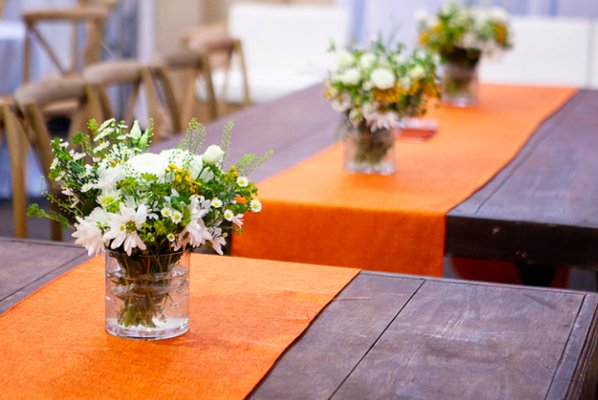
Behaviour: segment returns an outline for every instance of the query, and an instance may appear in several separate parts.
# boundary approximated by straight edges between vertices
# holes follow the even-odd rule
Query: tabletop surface
[[[589,267],[598,267],[598,253],[594,250],[598,237],[598,188],[593,172],[598,170],[598,135],[596,131],[598,124],[598,91],[582,90],[543,123],[514,159],[483,187],[448,213],[446,220],[445,253],[461,257],[495,259],[508,261]],[[338,116],[323,95],[323,86],[317,85],[283,98],[248,109],[234,115],[235,128],[233,136],[231,159],[236,159],[247,152],[260,152],[271,147],[275,152],[274,157],[252,175],[255,181],[262,180],[297,164],[333,143],[336,139],[335,132]],[[208,140],[218,143],[224,121],[207,124]],[[173,147],[179,139],[174,139],[157,144],[156,149]]]
[[[252,393],[251,398],[438,398],[587,398],[594,393],[598,372],[596,312],[598,295],[590,293],[458,281],[362,271],[322,312],[299,339],[287,350]],[[0,238],[0,312],[4,311],[50,280],[87,259],[84,249],[69,244]]]
[[[581,267],[598,267],[598,254],[595,250],[595,245],[598,241],[598,187],[595,172],[598,168],[598,91],[582,90],[552,116],[544,122],[512,161],[481,189],[448,213],[445,251],[456,256],[496,259],[535,264],[570,265]]]

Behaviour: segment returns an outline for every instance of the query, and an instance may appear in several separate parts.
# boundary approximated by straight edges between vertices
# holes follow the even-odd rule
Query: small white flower
[[[103,240],[108,241],[112,241],[110,246],[113,250],[123,245],[127,254],[131,255],[133,248],[137,247],[144,251],[147,247],[138,235],[138,231],[146,220],[148,216],[148,211],[146,206],[142,205],[136,210],[125,205],[126,204],[120,204],[120,214],[110,214],[110,219],[108,223],[109,230],[103,235]]]
[[[166,218],[170,218],[172,215],[172,209],[171,209],[167,207],[163,207],[161,211],[161,215]]]
[[[507,12],[504,8],[498,7],[492,7],[489,12],[489,18],[494,21],[496,22],[505,24],[508,23],[509,17],[508,13]]]
[[[81,192],[85,193],[92,189],[95,186],[90,183],[85,183],[81,188]]]
[[[176,237],[173,233],[169,233],[167,236],[167,238],[169,241],[170,242],[174,242],[176,238]]]
[[[62,141],[61,139],[60,146],[61,147],[66,149],[67,148],[68,148],[69,145],[68,142]]]
[[[254,199],[250,201],[250,208],[252,212],[257,213],[261,211],[262,210],[262,206],[261,202],[257,199]]]
[[[64,189],[63,189],[61,193],[65,195],[71,197],[69,196],[73,196],[75,195],[71,188],[66,188]]]
[[[75,152],[74,150],[70,150],[69,153],[73,159],[75,161],[79,160],[85,157],[85,154],[83,153]]]
[[[235,218],[234,212],[229,209],[226,209],[223,215],[225,219],[225,220],[229,221],[229,222],[233,220],[234,216]]]
[[[56,158],[54,158],[50,166],[50,170],[51,170],[57,167],[59,163],[58,159]]]
[[[166,150],[160,153],[160,157],[162,158],[163,168],[167,167],[171,164],[175,164],[179,168],[188,170],[191,178],[196,180],[203,167],[203,162],[202,156],[194,154],[188,151],[176,148],[172,149]]]
[[[176,224],[180,223],[182,221],[183,215],[180,211],[176,210],[175,209],[172,213],[171,220]]]
[[[94,153],[98,153],[108,148],[109,144],[108,142],[104,142],[94,148],[93,151]]]
[[[429,20],[429,15],[426,9],[419,9],[415,11],[414,17],[418,25],[420,25],[427,26],[428,18]]]
[[[217,252],[218,254],[223,255],[222,246],[226,245],[226,240],[222,233],[222,229],[218,227],[210,227],[212,228],[208,228],[208,230],[213,238],[209,240],[211,246],[213,250]]]
[[[239,186],[242,187],[247,187],[249,183],[249,182],[248,178],[244,176],[239,176],[236,181]]]
[[[393,73],[389,69],[383,68],[377,68],[372,71],[371,76],[371,80],[375,87],[382,90],[389,89],[393,87],[395,82],[395,77]]]
[[[211,206],[215,208],[218,208],[222,207],[223,203],[219,198],[215,198],[211,200]]]

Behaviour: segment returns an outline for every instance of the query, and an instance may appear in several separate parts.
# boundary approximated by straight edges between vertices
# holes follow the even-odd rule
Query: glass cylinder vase
[[[388,175],[395,172],[395,142],[394,131],[391,129],[379,129],[373,131],[363,122],[356,126],[346,120],[342,120],[340,128],[344,143],[344,166],[345,170],[353,173],[374,174]]]
[[[105,294],[105,328],[112,335],[124,338],[154,340],[170,338],[181,335],[188,331],[189,323],[189,273],[190,251],[183,251],[150,255],[128,254],[107,249],[106,253]]]
[[[457,107],[470,107],[478,105],[479,101],[478,95],[479,89],[478,72],[478,68],[477,64],[473,65],[465,65],[461,64],[445,63],[443,66],[443,74],[441,99],[443,103]]]

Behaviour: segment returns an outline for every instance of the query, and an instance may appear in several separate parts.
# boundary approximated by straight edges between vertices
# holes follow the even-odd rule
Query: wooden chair
[[[179,132],[182,132],[187,123],[192,116],[200,116],[200,120],[207,121],[216,119],[218,115],[218,106],[212,81],[210,62],[207,56],[200,51],[190,50],[184,50],[158,56],[150,66],[151,71],[157,88],[164,98],[164,100],[175,113],[175,125]],[[201,102],[195,95],[196,81],[200,79],[206,83],[207,95],[207,102]],[[202,119],[200,115],[203,108],[207,108],[207,115]],[[180,81],[176,82],[173,75],[179,75]],[[180,90],[174,89],[177,83]],[[181,96],[176,96],[177,92],[181,93]]]
[[[14,96],[25,125],[25,133],[29,143],[32,147],[35,155],[39,161],[43,173],[47,178],[53,158],[51,147],[51,136],[47,127],[48,111],[54,103],[61,103],[66,101],[75,102],[78,106],[70,116],[70,122],[69,135],[79,130],[83,130],[87,120],[90,116],[98,113],[98,102],[93,91],[82,77],[59,77],[42,81],[28,83],[17,89]],[[62,240],[62,230],[58,223],[52,222],[51,227],[52,240]],[[58,188],[48,182],[49,186],[48,190],[56,194],[60,192]]]
[[[208,57],[211,67],[213,85],[220,87],[216,89],[219,107],[223,110],[220,114],[226,114],[233,103],[240,103],[241,107],[246,107],[252,104],[250,92],[246,64],[241,40],[231,37],[228,33],[224,24],[213,24],[192,29],[186,32],[182,37],[183,44],[186,48],[203,52]],[[232,67],[236,58],[238,65],[241,78],[241,89],[242,93],[240,99],[237,93],[232,94],[228,93]]]
[[[26,27],[26,34],[24,48],[23,82],[28,82],[30,78],[32,59],[32,41],[35,40],[49,57],[54,67],[58,69],[60,75],[71,75],[81,70],[83,66],[99,61],[101,54],[101,44],[103,27],[109,12],[105,6],[75,6],[75,7],[59,9],[54,8],[48,9],[31,10],[23,13],[22,17]],[[39,26],[47,23],[58,24],[66,23],[71,26],[70,60],[68,65],[65,65],[51,44],[52,40],[46,37]],[[81,26],[85,26],[86,38],[83,43],[79,43]]]
[[[25,176],[26,156],[26,148],[25,137],[22,124],[15,113],[15,105],[13,100],[8,98],[0,98],[0,144],[2,139],[6,139],[10,160],[10,164],[12,183],[12,201],[15,235],[16,237],[23,238],[27,237],[26,212]]]
[[[0,0],[0,17],[3,17],[4,15],[7,0]]]
[[[83,76],[93,87],[99,99],[101,114],[97,116],[98,119],[119,118],[125,120],[130,126],[136,117],[136,112],[142,105],[142,89],[145,94],[147,117],[153,118],[155,129],[160,137],[167,137],[173,134],[182,132],[179,115],[175,103],[169,102],[164,106],[159,102],[154,88],[152,76],[148,68],[134,59],[104,61],[91,65],[83,69]],[[124,92],[129,91],[126,101],[126,105],[122,114],[116,112],[108,93],[109,88],[119,88]]]

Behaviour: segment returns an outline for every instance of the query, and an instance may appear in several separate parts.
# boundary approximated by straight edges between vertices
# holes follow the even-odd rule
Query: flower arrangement
[[[173,337],[188,330],[188,249],[206,245],[222,255],[229,229],[241,232],[245,212],[261,212],[262,206],[257,196],[257,188],[246,176],[268,159],[272,152],[259,156],[247,154],[229,168],[224,168],[232,131],[232,122],[226,123],[221,145],[211,145],[202,153],[198,152],[205,138],[205,128],[193,118],[189,123],[187,134],[178,147],[157,154],[146,152],[153,134],[152,124],[143,132],[136,120],[129,132],[126,123],[110,119],[100,125],[94,120],[88,121],[89,135],[79,132],[68,142],[58,138],[51,142],[54,158],[48,176],[62,187],[62,195],[47,194],[59,211],[46,211],[32,204],[28,214],[58,220],[65,227],[72,222],[74,229],[72,236],[93,255],[106,251],[106,330],[117,336],[153,339]]]
[[[334,109],[345,114],[354,125],[364,124],[372,131],[395,128],[401,118],[419,116],[425,114],[427,98],[436,96],[438,92],[434,60],[427,52],[420,49],[416,50],[408,57],[403,54],[404,46],[400,44],[391,50],[379,38],[373,41],[369,50],[360,49],[338,50],[333,45],[331,49],[337,56],[336,68],[330,72],[326,82],[326,96],[331,102]]]
[[[93,119],[87,124],[92,136],[79,132],[70,139],[71,144],[59,138],[52,140],[52,150],[55,158],[50,168],[49,178],[61,184],[63,197],[48,195],[62,213],[46,212],[33,204],[28,213],[60,221],[64,227],[73,221],[75,230],[72,236],[88,250],[89,255],[96,255],[106,248],[123,250],[129,257],[132,253],[153,254],[206,245],[222,255],[222,247],[227,240],[222,225],[228,222],[241,232],[244,212],[260,212],[261,204],[257,197],[257,187],[245,176],[269,157],[269,152],[258,158],[254,154],[247,155],[227,170],[222,168],[230,142],[232,123],[226,125],[221,146],[211,145],[201,154],[196,154],[205,139],[205,128],[194,119],[189,123],[187,135],[178,148],[163,151],[159,154],[144,152],[149,145],[153,134],[152,125],[143,133],[136,120],[128,133],[126,124],[110,119],[99,125]]]
[[[419,11],[416,16],[419,33],[419,41],[420,45],[439,55],[442,62],[456,64],[466,67],[472,67],[476,66],[482,55],[490,55],[500,50],[510,49],[511,45],[511,35],[508,23],[508,14],[503,8],[495,7],[486,9],[480,8],[463,7],[449,0],[434,16],[429,16],[426,11]]]

